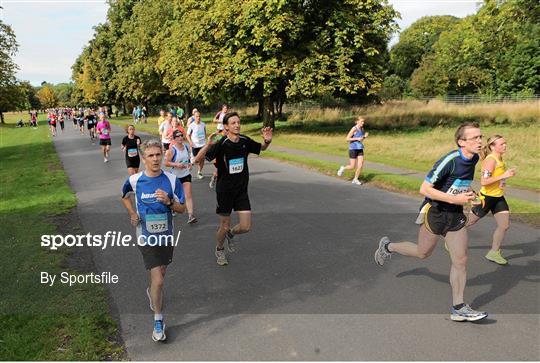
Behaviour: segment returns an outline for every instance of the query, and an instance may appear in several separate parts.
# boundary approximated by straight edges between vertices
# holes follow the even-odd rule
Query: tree
[[[173,92],[209,100],[219,94],[232,95],[243,95],[243,99],[256,99],[263,108],[263,124],[273,126],[276,104],[281,106],[287,97],[304,98],[332,94],[366,94],[374,91],[381,86],[386,45],[390,34],[394,29],[394,10],[380,1],[345,0],[329,2],[325,1],[239,0],[226,0],[204,1],[189,0],[175,3],[173,14],[181,14],[181,20],[170,24],[169,37],[163,37],[164,41],[157,66],[163,76],[163,81]]]
[[[12,58],[16,53],[18,49],[18,45],[16,41],[16,37],[11,27],[0,20],[0,123],[5,123],[3,113],[17,108],[21,104],[22,93],[15,77],[15,73],[18,68]]]
[[[406,82],[397,75],[393,74],[385,78],[382,89],[379,93],[379,95],[383,100],[400,99],[406,87]]]
[[[74,91],[74,84],[72,83],[61,83],[54,85],[53,90],[58,100],[59,105],[64,106],[68,106],[72,105],[72,94]]]
[[[58,106],[58,99],[51,85],[47,84],[41,88],[37,93],[37,96],[43,108],[53,108]]]
[[[22,108],[27,110],[30,109],[37,110],[41,109],[41,104],[37,96],[37,92],[36,88],[31,85],[29,81],[24,81],[20,83],[21,90],[24,96],[24,104]]]
[[[433,55],[424,58],[419,68],[415,70],[411,78],[411,87],[414,93],[426,95],[480,93],[505,93],[540,92],[540,3],[532,0],[513,0],[503,1],[487,0],[477,14],[465,18],[450,31],[443,32],[433,47]]]
[[[449,31],[461,20],[453,16],[425,16],[416,21],[409,27],[404,30],[400,35],[398,43],[393,46],[390,52],[390,69],[392,73],[397,75],[403,79],[408,80],[416,68],[418,68],[423,57],[432,53],[434,45],[443,31]]]

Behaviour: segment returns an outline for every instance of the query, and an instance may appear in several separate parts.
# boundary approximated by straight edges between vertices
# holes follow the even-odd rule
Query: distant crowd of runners
[[[135,123],[148,123],[145,109],[136,106],[133,111],[134,122],[125,128],[126,132],[121,144],[129,176],[122,187],[122,202],[138,235],[170,236],[174,234],[173,214],[187,212],[187,224],[197,223],[192,190],[192,174],[202,180],[205,161],[213,163],[209,187],[216,190],[216,213],[219,218],[215,250],[217,265],[224,266],[228,264],[227,254],[235,251],[236,236],[251,231],[251,206],[248,191],[249,176],[248,154],[257,154],[267,149],[272,141],[273,130],[269,127],[261,130],[262,143],[240,133],[242,119],[225,104],[212,120],[215,129],[209,132],[197,109],[193,109],[188,118],[179,106],[161,110],[156,125],[160,138],[143,140],[136,134]],[[419,190],[425,198],[420,207],[416,223],[420,225],[417,241],[392,242],[388,237],[381,238],[374,253],[375,262],[382,267],[395,254],[423,259],[431,255],[440,237],[444,238],[451,262],[450,277],[452,299],[450,318],[455,321],[476,321],[486,318],[488,313],[475,310],[465,302],[464,293],[467,275],[468,228],[491,212],[497,223],[486,259],[501,265],[508,264],[501,252],[501,246],[509,226],[509,208],[504,196],[505,181],[515,175],[515,169],[508,168],[503,158],[508,148],[503,135],[494,135],[485,141],[478,124],[469,122],[458,126],[454,138],[456,148],[439,159],[428,173]],[[153,341],[164,341],[166,337],[162,313],[163,283],[167,266],[172,262],[174,245],[139,246],[149,277],[149,286],[146,291],[154,318],[152,337]],[[84,124],[93,143],[97,136],[101,145],[104,162],[108,162],[111,143],[111,126],[107,119],[106,109],[48,110],[48,119],[52,135],[56,136],[58,124],[63,133],[65,120],[72,120],[74,129],[85,135]],[[360,115],[346,137],[349,148],[349,163],[340,167],[337,173],[341,177],[346,170],[354,170],[353,185],[362,185],[360,178],[364,160],[364,150],[369,134],[365,129],[366,119]],[[480,192],[476,193],[471,186],[475,172],[475,165],[482,159]],[[237,211],[238,223],[232,226],[230,214]],[[140,170],[141,160],[145,166]]]

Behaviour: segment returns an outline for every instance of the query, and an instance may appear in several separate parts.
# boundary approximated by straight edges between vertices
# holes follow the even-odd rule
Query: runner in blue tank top
[[[417,243],[411,242],[391,242],[388,237],[383,237],[380,241],[374,257],[377,264],[381,266],[390,258],[392,253],[423,259],[430,256],[437,243],[439,236],[444,237],[448,246],[451,260],[450,279],[452,294],[451,321],[476,321],[486,318],[488,313],[473,310],[470,306],[464,303],[464,292],[467,275],[467,252],[468,238],[466,225],[467,219],[463,212],[463,205],[475,201],[476,197],[470,186],[474,176],[474,171],[482,144],[482,136],[478,123],[464,123],[457,130],[455,134],[455,141],[458,146],[458,150],[453,151],[444,156],[436,163],[423,182],[419,192],[426,197],[421,206],[420,214],[417,223],[421,225],[418,235]]]
[[[349,165],[340,167],[337,173],[338,176],[342,176],[345,170],[351,170],[355,169],[355,174],[351,184],[359,185],[363,184],[358,180],[364,163],[364,148],[363,141],[367,138],[369,133],[364,131],[364,126],[365,120],[362,116],[358,116],[355,126],[351,128],[346,138],[349,143]]]
[[[162,156],[162,144],[157,140],[147,140],[141,144],[140,148],[145,167],[145,171],[129,176],[122,189],[122,203],[129,212],[132,226],[136,226],[138,246],[141,252],[146,269],[149,271],[150,285],[146,292],[149,299],[150,308],[154,313],[154,326],[152,337],[153,341],[164,341],[166,337],[162,313],[163,289],[164,278],[167,266],[172,262],[174,234],[172,212],[183,213],[185,209],[183,188],[179,179],[174,174],[161,170]],[[130,197],[131,192],[135,195],[135,209],[133,206]]]

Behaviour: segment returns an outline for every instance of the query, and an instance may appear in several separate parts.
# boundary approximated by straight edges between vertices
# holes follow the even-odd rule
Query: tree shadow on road
[[[521,282],[531,282],[536,284],[540,283],[540,261],[536,260],[529,260],[526,265],[509,265],[497,267],[495,271],[485,273],[467,280],[467,286],[490,286],[489,291],[481,294],[472,301],[471,305],[475,307],[480,308],[507,294]],[[449,284],[449,276],[445,274],[441,274],[432,272],[427,268],[424,267],[402,272],[396,275],[399,278],[410,276],[425,276],[442,283]],[[529,306],[527,313],[539,314],[539,310],[538,305]],[[537,242],[535,242],[524,244],[526,250]]]

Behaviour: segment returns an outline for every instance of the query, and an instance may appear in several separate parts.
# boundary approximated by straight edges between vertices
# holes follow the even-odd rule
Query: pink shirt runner
[[[97,130],[98,132],[101,131],[100,135],[99,133],[99,138],[102,139],[110,139],[111,126],[109,122],[106,120],[102,121],[100,121],[97,125]]]

